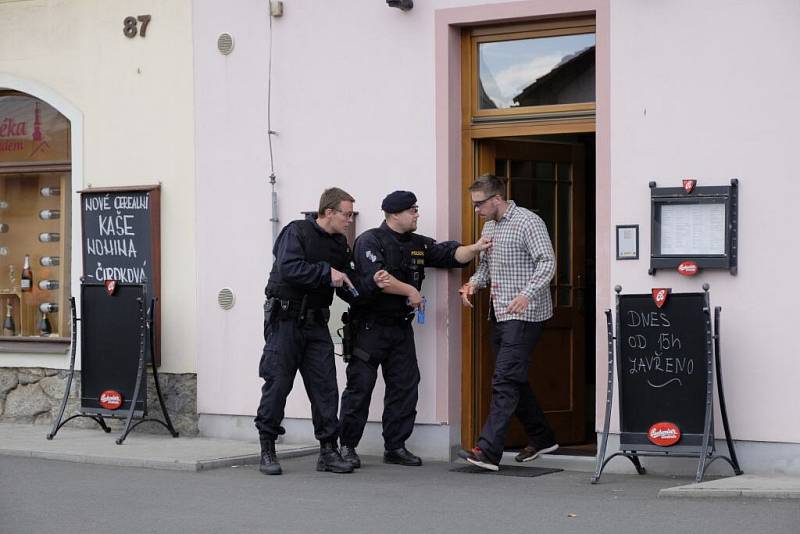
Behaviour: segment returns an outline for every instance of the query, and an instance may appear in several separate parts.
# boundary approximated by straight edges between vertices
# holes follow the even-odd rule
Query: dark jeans
[[[338,435],[338,391],[332,341],[327,326],[319,321],[302,323],[295,319],[277,320],[265,324],[265,343],[259,367],[259,374],[264,380],[261,399],[255,420],[255,425],[261,434],[273,439],[286,432],[281,425],[284,415],[286,399],[293,386],[296,373],[300,371],[312,410],[312,420],[316,439],[322,442],[335,442]]]
[[[502,456],[507,431],[512,418],[515,414],[523,425],[530,444],[540,448],[546,447],[555,443],[555,435],[532,391],[528,381],[528,373],[531,357],[542,330],[543,323],[512,320],[493,323],[492,346],[496,358],[495,369],[492,380],[492,396],[489,414],[480,435],[478,445],[491,461],[498,463]]]
[[[412,433],[415,420],[420,377],[415,350],[413,330],[410,324],[386,326],[366,323],[358,331],[356,345],[371,356],[367,362],[353,356],[347,367],[347,385],[342,395],[341,412],[341,444],[356,447],[361,440],[368,417],[369,406],[379,367],[381,368],[385,384],[384,407],[382,421],[385,450],[393,450],[404,446],[405,442]]]

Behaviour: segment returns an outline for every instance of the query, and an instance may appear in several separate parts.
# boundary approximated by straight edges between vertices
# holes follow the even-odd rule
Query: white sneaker
[[[538,450],[535,446],[529,445],[527,446],[515,456],[515,461],[520,462],[527,462],[532,461],[539,457],[540,455],[553,452],[559,448],[559,445],[556,443],[550,446]]]

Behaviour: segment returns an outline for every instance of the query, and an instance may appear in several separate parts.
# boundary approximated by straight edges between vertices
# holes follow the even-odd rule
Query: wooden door
[[[586,365],[584,279],[586,233],[585,220],[585,161],[583,144],[536,142],[524,140],[482,140],[477,143],[475,174],[491,173],[509,178],[508,198],[538,214],[544,220],[551,238],[557,261],[556,274],[550,285],[555,314],[547,323],[532,356],[529,379],[533,389],[560,444],[579,443],[585,441],[585,369]],[[474,387],[475,419],[482,423],[488,414],[494,359],[490,344],[490,324],[488,320],[488,291],[481,291],[472,314]],[[517,448],[527,444],[527,439],[519,422],[515,418],[506,440],[506,448]],[[471,221],[474,237],[479,237],[483,222],[475,215]],[[472,438],[476,441],[480,431],[479,422]]]

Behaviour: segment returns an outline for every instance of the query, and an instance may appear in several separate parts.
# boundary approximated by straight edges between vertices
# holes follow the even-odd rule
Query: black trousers
[[[368,416],[370,402],[380,365],[385,383],[384,407],[382,420],[384,444],[387,451],[403,447],[412,432],[417,412],[418,388],[420,377],[415,348],[413,330],[410,323],[387,326],[367,323],[361,325],[357,334],[356,345],[370,355],[368,362],[353,356],[347,367],[347,385],[342,395],[341,410],[341,441],[343,445],[357,446],[362,437]]]
[[[506,434],[512,417],[516,415],[523,425],[530,444],[540,448],[546,447],[555,443],[555,435],[533,393],[528,381],[528,373],[531,357],[542,330],[543,323],[512,320],[493,323],[492,346],[496,359],[492,383],[492,395],[489,414],[480,435],[478,445],[491,461],[498,463],[502,456]]]
[[[265,343],[259,367],[259,374],[264,380],[261,398],[254,423],[260,434],[273,439],[286,432],[281,425],[284,415],[286,399],[292,388],[297,371],[300,371],[311,406],[315,438],[321,442],[336,442],[338,434],[338,391],[334,358],[334,348],[327,325],[317,322],[300,323],[295,319],[265,321],[264,333]]]

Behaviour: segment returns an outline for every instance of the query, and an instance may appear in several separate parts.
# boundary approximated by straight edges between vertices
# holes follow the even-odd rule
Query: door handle
[[[576,278],[576,306],[579,311],[583,311],[585,307],[585,290],[584,275],[583,273],[579,273]]]

